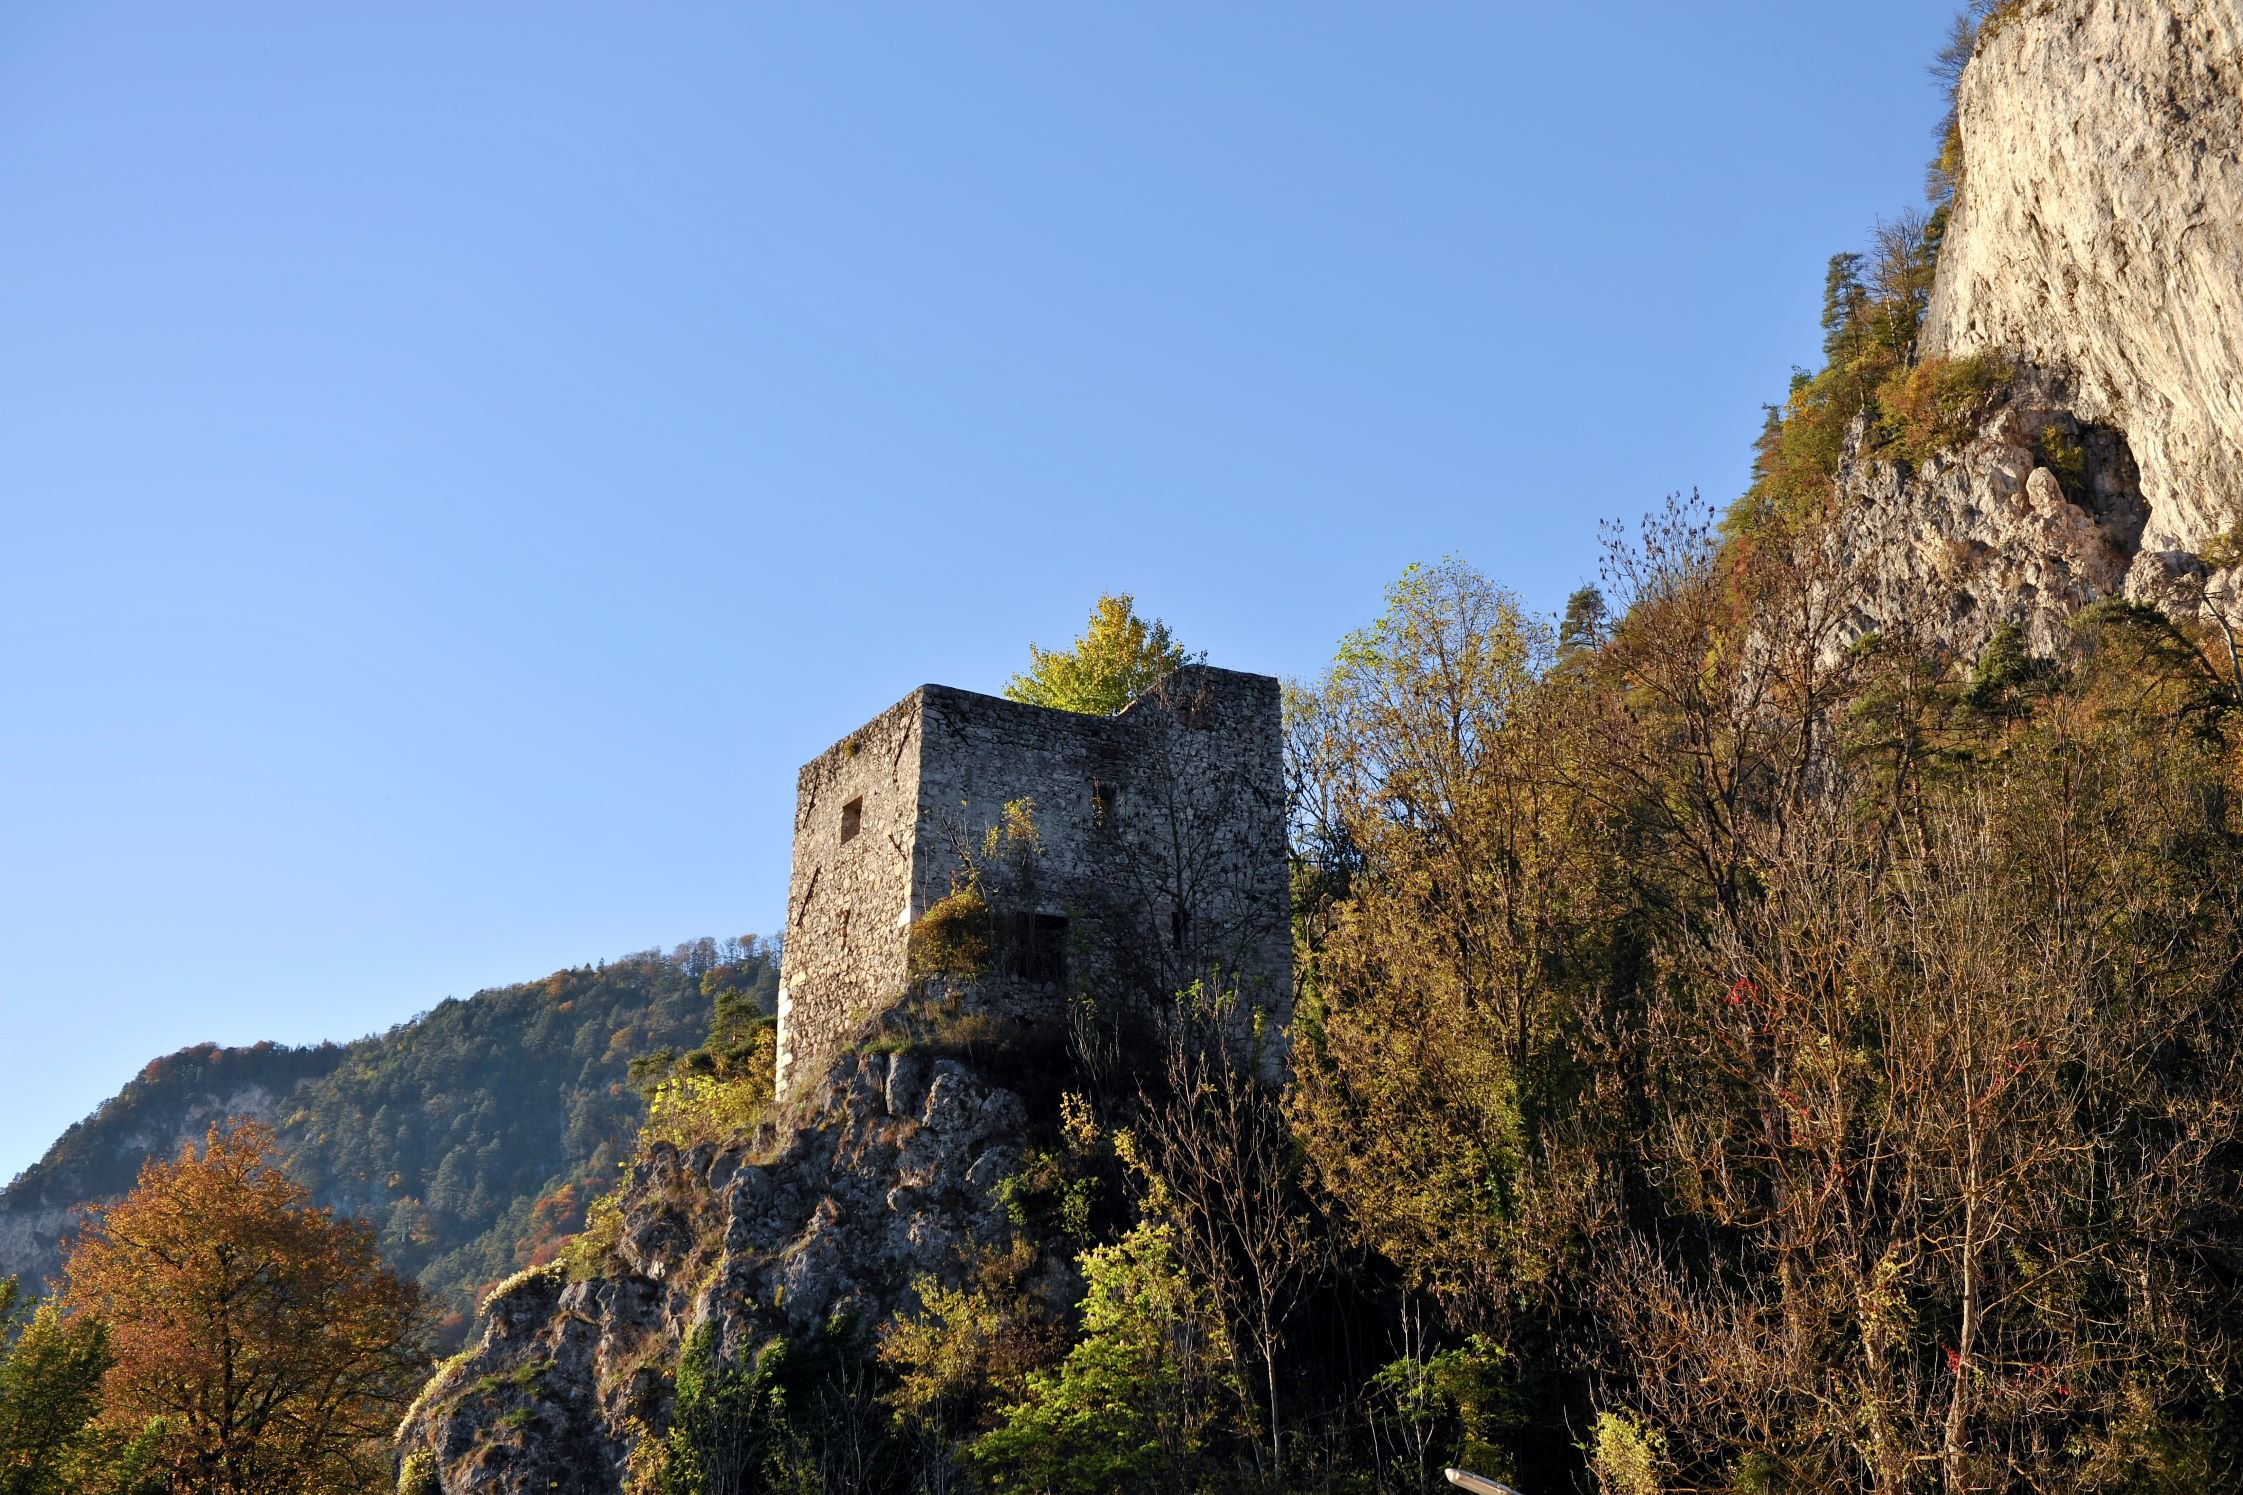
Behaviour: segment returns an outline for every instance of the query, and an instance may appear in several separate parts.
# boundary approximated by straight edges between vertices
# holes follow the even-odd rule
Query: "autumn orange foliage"
[[[66,1300],[73,1312],[94,1314],[111,1324],[114,1362],[103,1384],[104,1420],[133,1429],[161,1417],[167,1430],[162,1459],[174,1491],[213,1495],[311,1495],[380,1488],[385,1483],[387,1434],[426,1372],[426,1317],[417,1287],[383,1269],[369,1228],[310,1206],[307,1191],[272,1162],[273,1135],[259,1123],[212,1125],[199,1152],[190,1142],[171,1160],[150,1160],[125,1199],[90,1212],[66,1264]]]

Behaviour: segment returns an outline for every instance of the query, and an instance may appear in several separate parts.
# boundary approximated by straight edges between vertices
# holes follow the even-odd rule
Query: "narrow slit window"
[[[846,842],[854,838],[860,832],[862,819],[863,799],[859,796],[845,803],[841,811],[840,840]]]
[[[1107,782],[1094,779],[1092,787],[1092,816],[1094,829],[1110,833],[1115,827],[1115,813],[1116,797],[1115,786]]]
[[[1173,950],[1182,951],[1185,947],[1189,933],[1190,921],[1189,912],[1181,905],[1171,908],[1170,930]]]

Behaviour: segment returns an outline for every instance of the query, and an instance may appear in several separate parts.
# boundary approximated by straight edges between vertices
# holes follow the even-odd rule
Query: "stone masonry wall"
[[[1041,847],[1029,907],[999,912],[1065,920],[1067,967],[1060,980],[993,971],[981,999],[1017,1017],[1061,1017],[1072,991],[1168,992],[1219,966],[1245,999],[1284,1022],[1290,1011],[1290,940],[1278,684],[1273,678],[1190,665],[1112,718],[1056,711],[930,684],[862,730],[855,758],[837,746],[803,770],[781,1004],[781,1085],[805,1077],[845,1047],[871,1016],[903,997],[909,921],[952,892],[1008,802],[1032,801]],[[837,840],[841,802],[862,793],[864,827],[845,849]]]
[[[786,1085],[801,1054],[828,1054],[903,988],[905,933],[912,914],[912,857],[918,837],[922,695],[917,691],[804,766],[799,776],[789,900],[779,995],[778,1080]]]
[[[1291,1009],[1291,928],[1279,682],[1271,677],[1188,665],[1115,719],[1134,736],[1134,756],[1117,815],[1124,854],[1115,865],[1111,887],[1121,907],[1112,927],[1139,985],[1170,993],[1219,964],[1243,1000],[1288,1023]]]
[[[927,852],[915,861],[915,904],[921,910],[948,894],[963,866],[960,852],[976,850],[1011,801],[1031,800],[1042,849],[1035,905],[1047,914],[1081,913],[1087,898],[1110,877],[1111,838],[1097,826],[1097,785],[1119,786],[1131,760],[1131,739],[1116,719],[1065,713],[946,687],[926,688],[926,748],[921,777],[921,812]]]
[[[1283,815],[1279,692],[1274,678],[1189,665],[1115,718],[1068,714],[947,688],[928,688],[921,797],[925,839],[915,863],[915,908],[921,909],[950,891],[959,844],[976,845],[1011,800],[1031,800],[1041,841],[1036,911],[1066,916],[1082,969],[1069,971],[1069,984],[1171,991],[1218,965],[1265,1008],[1282,1009],[1289,998],[1290,944]]]

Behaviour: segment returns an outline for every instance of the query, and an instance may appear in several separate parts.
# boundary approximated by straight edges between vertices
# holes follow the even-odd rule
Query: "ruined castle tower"
[[[914,921],[958,888],[970,856],[1011,803],[1030,802],[1040,846],[1033,889],[1018,893],[1023,906],[995,911],[1011,934],[987,984],[1015,1017],[1060,1019],[1075,992],[1145,996],[1211,977],[1281,1023],[1290,1017],[1291,950],[1279,683],[1273,678],[1188,664],[1112,718],[1069,713],[937,685],[925,685],[805,765],[800,772],[779,1003],[778,1076],[781,1087],[813,1076],[906,994],[908,941]]]

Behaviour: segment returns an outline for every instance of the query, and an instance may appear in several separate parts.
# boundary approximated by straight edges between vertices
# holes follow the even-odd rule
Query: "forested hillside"
[[[277,1106],[301,1085],[333,1072],[347,1051],[334,1043],[298,1049],[264,1042],[250,1047],[194,1046],[151,1061],[122,1090],[90,1116],[68,1128],[40,1160],[0,1191],[0,1277],[14,1275],[34,1288],[59,1266],[58,1239],[79,1204],[124,1193],[148,1156],[171,1150],[182,1138],[199,1137],[210,1122],[234,1115],[271,1119]]]
[[[321,1203],[375,1224],[383,1257],[396,1271],[419,1278],[455,1327],[480,1288],[550,1250],[553,1239],[580,1227],[589,1180],[605,1177],[632,1144],[643,1106],[627,1082],[630,1061],[701,1041],[719,996],[769,1009],[776,983],[776,949],[753,938],[702,940],[450,1000],[376,1037],[304,1048],[198,1046],[157,1060],[0,1193],[0,1275],[42,1282],[59,1266],[59,1241],[76,1206],[121,1195],[146,1159],[167,1154],[218,1117],[255,1116],[274,1125],[291,1171]]]

